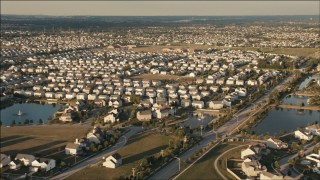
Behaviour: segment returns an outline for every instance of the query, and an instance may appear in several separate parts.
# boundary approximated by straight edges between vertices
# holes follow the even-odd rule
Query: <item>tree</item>
[[[60,166],[63,167],[67,164],[63,161],[61,161]]]
[[[104,143],[104,147],[108,147],[109,143],[108,140],[105,140]]]
[[[96,152],[97,151],[96,144],[95,143],[91,143],[90,148],[91,151]]]
[[[135,104],[139,104],[140,102],[140,96],[138,95],[132,94],[130,97],[130,101],[134,103]]]
[[[289,164],[294,164],[294,161],[291,157],[288,161]]]
[[[15,126],[16,125],[16,121],[14,119],[11,124],[11,126]]]
[[[280,169],[280,165],[278,161],[275,161],[274,164],[277,169]]]
[[[29,119],[25,119],[24,125],[25,124],[29,124],[30,120]]]
[[[290,169],[288,169],[287,174],[288,176],[292,176],[290,175],[292,174]]]
[[[102,145],[98,145],[97,150],[98,148],[98,151],[102,150],[103,146],[102,148]]]
[[[38,120],[39,124],[43,124],[43,120],[41,118]]]

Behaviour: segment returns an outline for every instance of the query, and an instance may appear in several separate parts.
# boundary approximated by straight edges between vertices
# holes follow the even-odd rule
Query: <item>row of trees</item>
[[[34,121],[33,120],[25,119],[26,120],[22,123],[25,124],[34,124]],[[12,126],[14,126],[18,124],[19,125],[23,124],[21,123],[23,122],[18,122],[17,124],[16,120],[12,120],[11,125]],[[41,118],[38,120],[38,124],[43,124],[44,122]],[[1,120],[1,124],[2,126],[2,122]]]

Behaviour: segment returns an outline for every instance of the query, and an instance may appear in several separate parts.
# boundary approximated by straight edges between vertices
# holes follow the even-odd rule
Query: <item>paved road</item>
[[[101,152],[97,155],[82,162],[60,174],[49,179],[56,180],[64,179],[81,170],[93,164],[102,159],[102,157],[111,155],[124,146],[129,138],[135,134],[142,130],[142,128],[140,127],[135,126],[131,126],[130,129],[131,130],[119,138],[118,142],[113,146],[112,147]]]
[[[253,112],[254,104],[261,103],[262,103],[263,100],[267,100],[269,95],[274,91],[277,90],[281,90],[285,88],[284,84],[293,79],[293,76],[291,76],[271,90],[266,93],[265,95],[256,101],[248,107],[237,112],[234,117],[222,126],[215,131],[220,135],[218,136],[223,137],[231,134],[236,131],[238,126],[248,118],[248,114],[252,114]],[[179,165],[178,160],[174,160],[167,165],[158,172],[149,178],[149,179],[153,180],[157,180],[168,179],[174,176],[179,170]],[[216,134],[210,131],[206,134],[205,134],[203,139],[200,143],[189,150],[179,157],[181,161],[185,161],[192,155],[197,151],[206,146],[211,142],[216,139]],[[259,110],[264,107],[262,105]],[[238,124],[237,121],[237,117],[235,116],[238,116]]]

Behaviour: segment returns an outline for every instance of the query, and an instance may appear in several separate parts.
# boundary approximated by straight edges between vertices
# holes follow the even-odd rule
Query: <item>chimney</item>
[[[76,137],[75,144],[79,144],[79,142],[78,137],[77,139]]]

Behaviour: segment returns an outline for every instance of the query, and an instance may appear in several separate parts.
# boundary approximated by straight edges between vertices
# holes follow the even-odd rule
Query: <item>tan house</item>
[[[258,160],[252,160],[254,161],[250,161],[248,162],[244,161],[241,166],[242,171],[249,177],[253,177],[257,176],[264,171],[267,171],[267,168],[266,167],[261,165]]]
[[[150,121],[152,118],[152,114],[150,110],[143,110],[145,111],[141,111],[137,112],[137,119],[140,121]]]

